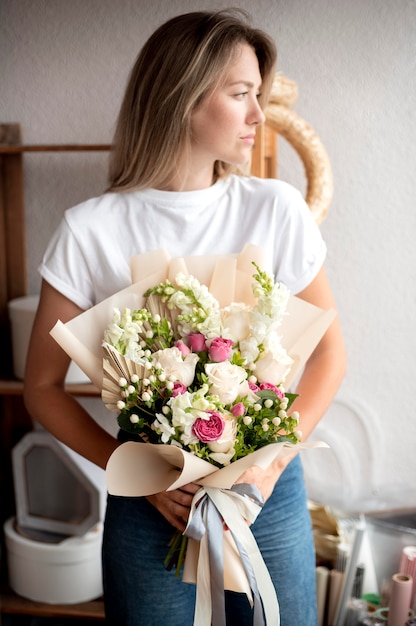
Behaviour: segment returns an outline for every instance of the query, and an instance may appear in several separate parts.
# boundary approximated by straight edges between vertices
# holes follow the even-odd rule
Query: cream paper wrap
[[[103,333],[112,319],[114,308],[122,310],[127,307],[132,310],[142,308],[145,303],[144,292],[168,278],[173,282],[178,272],[191,274],[208,287],[222,308],[234,302],[244,302],[249,305],[255,304],[252,288],[254,270],[252,262],[264,269],[265,252],[257,246],[247,245],[239,255],[189,257],[171,259],[165,250],[155,250],[131,259],[132,285],[108,298],[65,324],[59,320],[51,331],[52,336],[85,373],[99,390],[103,391]],[[252,535],[244,519],[253,522],[261,509],[246,497],[238,520],[230,507],[226,493],[246,469],[254,465],[265,468],[275,460],[293,452],[293,444],[271,444],[221,469],[173,446],[128,442],[118,447],[110,458],[106,470],[108,493],[124,496],[145,496],[165,490],[172,490],[193,481],[201,485],[201,491],[195,499],[205,490],[217,489],[220,496],[216,505],[228,526],[235,529],[249,548]],[[291,297],[280,330],[283,345],[294,363],[284,385],[288,389],[336,315],[335,311],[325,311],[296,297]],[[195,622],[199,626],[211,626],[211,609],[206,540],[199,543],[189,539],[183,578],[187,582],[197,582],[197,598]],[[224,588],[244,592],[252,600],[251,590],[230,532],[224,531]],[[259,551],[251,549],[250,559],[254,570],[268,625],[276,625],[280,623],[277,597]],[[316,442],[295,445],[297,449],[326,445]]]
[[[249,305],[254,305],[255,301],[252,291],[253,273],[253,262],[264,268],[265,254],[264,250],[248,243],[239,255],[186,257],[171,259],[166,251],[162,249],[142,254],[131,259],[132,285],[109,297],[65,324],[59,320],[49,333],[72,359],[84,372],[100,392],[103,385],[103,333],[112,319],[114,308],[122,310],[127,307],[132,310],[142,308],[145,302],[144,292],[168,278],[173,282],[178,272],[193,275],[202,283],[207,285],[210,291],[217,299],[222,308],[234,302],[244,302]],[[287,314],[283,319],[279,333],[282,338],[282,344],[294,362],[290,372],[284,383],[287,390],[295,379],[336,315],[334,310],[325,311],[292,295],[289,300]]]

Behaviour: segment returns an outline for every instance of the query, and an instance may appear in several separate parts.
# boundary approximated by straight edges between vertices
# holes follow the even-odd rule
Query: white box
[[[24,531],[35,529],[63,536],[81,536],[88,532],[102,519],[101,494],[97,486],[50,433],[43,431],[33,431],[26,434],[12,450],[12,463],[16,508],[16,520],[18,528]]]
[[[16,504],[16,516],[7,520],[4,526],[10,587],[18,594],[31,600],[53,604],[71,604],[89,601],[103,595],[101,552],[103,523],[100,508],[100,493],[98,487],[81,469],[52,435],[43,431],[33,431],[24,436],[11,452]]]
[[[13,371],[16,378],[23,380],[25,371],[26,358],[33,324],[37,309],[39,300],[39,295],[30,295],[14,299],[8,302],[8,309],[11,326],[12,349],[13,355]],[[71,361],[65,381],[66,383],[70,384],[91,383],[89,379],[82,371],[77,364]]]
[[[380,590],[384,581],[390,582],[392,576],[399,571],[403,548],[407,546],[416,546],[416,508],[402,508],[400,509],[392,509],[365,514],[367,528],[371,550],[379,587]]]
[[[40,541],[34,541],[21,535],[15,527],[15,518],[10,518],[4,523],[5,539],[7,552],[9,579],[10,586],[17,594],[34,601],[55,604],[72,604],[89,601],[102,596],[101,552],[102,536],[102,524],[97,525],[95,529],[80,537],[70,537],[56,544],[45,543]]]

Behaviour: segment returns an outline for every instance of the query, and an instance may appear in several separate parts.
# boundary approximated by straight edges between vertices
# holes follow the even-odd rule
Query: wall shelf
[[[75,152],[86,152],[109,151],[112,146],[105,144],[21,145],[21,133],[19,124],[0,124],[0,344],[2,348],[0,355],[0,486],[2,506],[1,519],[1,526],[15,511],[11,462],[11,451],[16,444],[28,431],[32,430],[32,422],[24,406],[23,397],[24,382],[14,378],[12,370],[12,353],[10,324],[8,314],[8,301],[27,295],[27,270],[24,197],[24,155],[28,153]],[[28,615],[32,616],[80,619],[91,621],[104,621],[104,612],[102,600],[77,605],[57,606],[34,602],[21,597],[8,588],[6,581],[7,575],[5,557],[6,553],[3,534],[0,568],[2,582],[6,583],[0,594],[0,615],[7,615],[11,623],[19,623],[19,616]],[[98,397],[99,393],[93,384],[73,384],[66,387],[68,392],[77,397]]]
[[[11,623],[19,625],[18,616],[43,617],[53,619],[65,618],[65,619],[89,621],[94,622],[104,622],[104,606],[101,598],[92,601],[71,605],[54,605],[32,601],[24,598],[16,594],[6,586],[0,590],[0,609],[3,616],[8,615],[12,621]],[[16,621],[13,620],[16,616]]]
[[[111,149],[111,145],[103,144],[51,144],[49,145],[37,144],[31,145],[0,145],[0,154],[20,154],[32,152],[73,152],[104,151],[108,151]]]
[[[99,397],[100,393],[98,389],[91,383],[81,383],[77,384],[69,384],[65,386],[65,390],[70,394],[76,397]],[[0,379],[0,396],[22,396],[23,394],[24,382],[16,379]]]

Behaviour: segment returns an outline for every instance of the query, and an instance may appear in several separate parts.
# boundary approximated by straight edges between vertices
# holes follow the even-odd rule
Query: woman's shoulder
[[[289,183],[277,178],[262,178],[254,176],[243,176],[233,175],[230,179],[230,186],[237,188],[240,188],[243,193],[259,195],[259,194],[264,198],[271,197],[269,198],[291,201],[303,199],[300,191]]]
[[[108,193],[106,192],[99,195],[91,197],[76,204],[66,210],[65,213],[68,216],[74,217],[87,215],[96,211],[105,211],[111,208],[115,202],[119,202],[120,194]]]
[[[105,192],[103,194],[89,198],[67,209],[64,214],[64,221],[72,228],[82,227],[82,228],[90,226],[96,228],[101,224],[111,224],[112,220],[119,220],[123,214],[123,205],[126,209],[130,204],[128,194],[119,193]]]

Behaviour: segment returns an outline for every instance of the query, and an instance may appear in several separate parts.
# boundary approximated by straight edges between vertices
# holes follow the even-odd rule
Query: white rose
[[[235,429],[235,420],[225,418],[225,427],[220,439],[208,443],[208,447],[212,452],[226,454],[230,453],[232,449],[234,455]]]
[[[187,387],[192,384],[195,374],[195,370],[196,364],[199,359],[198,355],[191,353],[184,358],[178,348],[174,347],[158,351],[153,354],[153,361],[154,363],[158,362],[168,378],[172,377],[171,380],[176,380],[182,383]]]
[[[247,380],[246,380],[241,383],[238,394],[239,397],[244,397],[252,404],[258,401],[259,398],[253,390],[251,389]]]
[[[227,307],[221,310],[222,321],[224,328],[224,336],[237,342],[241,341],[247,337],[250,333],[250,323],[251,309],[249,306],[242,303],[234,303]]]
[[[229,404],[235,401],[238,395],[240,384],[246,379],[247,374],[243,367],[231,364],[228,360],[223,362],[207,364],[205,366],[205,371],[208,377],[208,381],[210,386],[210,394],[217,395],[223,404]]]
[[[277,385],[284,382],[289,372],[294,361],[287,353],[281,344],[276,334],[272,333],[268,338],[266,350],[261,355],[259,359],[256,363],[255,374],[259,382],[268,382],[272,384]]]

